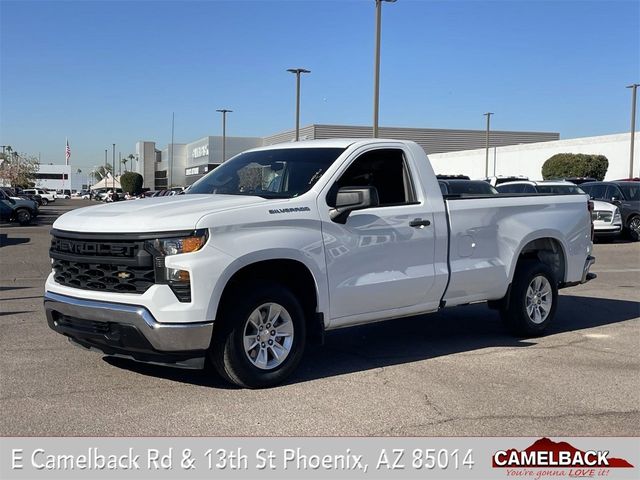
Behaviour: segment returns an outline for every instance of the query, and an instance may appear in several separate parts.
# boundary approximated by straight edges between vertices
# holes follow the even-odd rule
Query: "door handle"
[[[429,226],[431,222],[428,220],[424,220],[420,218],[413,219],[415,220],[410,221],[409,226],[414,227],[420,228],[424,228],[425,226]]]

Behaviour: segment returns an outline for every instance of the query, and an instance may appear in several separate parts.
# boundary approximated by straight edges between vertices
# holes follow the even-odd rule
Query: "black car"
[[[485,195],[498,194],[497,190],[485,181],[479,180],[447,179],[449,180],[440,179],[438,182],[443,195]]]
[[[25,193],[22,189],[18,188],[14,189],[10,187],[0,187],[8,196],[13,197],[17,197],[28,200],[31,200],[35,202],[40,206],[46,203],[40,195],[34,194]]]
[[[0,219],[6,221],[16,221],[23,225],[29,225],[38,214],[38,205],[35,201],[19,198],[12,198],[3,187],[0,191]]]
[[[636,181],[618,181],[606,182],[591,182],[582,184],[580,187],[593,199],[606,201],[614,204],[619,207],[622,217],[623,227],[632,240],[636,241],[640,240],[640,182]]]

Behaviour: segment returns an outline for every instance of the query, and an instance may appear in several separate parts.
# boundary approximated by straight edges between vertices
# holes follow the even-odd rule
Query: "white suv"
[[[30,195],[40,195],[42,199],[42,205],[45,206],[50,202],[54,202],[57,197],[57,195],[53,192],[48,191],[43,189],[32,188],[30,189],[24,189],[23,192]]]

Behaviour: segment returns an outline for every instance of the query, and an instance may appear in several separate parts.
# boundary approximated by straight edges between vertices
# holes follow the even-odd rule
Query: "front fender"
[[[235,259],[221,272],[216,281],[213,290],[207,309],[207,318],[215,318],[218,310],[220,300],[225,288],[233,276],[242,269],[256,263],[269,260],[291,260],[296,261],[302,264],[308,269],[312,276],[314,281],[318,303],[317,312],[329,312],[328,305],[329,299],[326,273],[317,262],[313,261],[299,250],[288,248],[269,248],[247,253]],[[325,316],[325,323],[328,319]]]

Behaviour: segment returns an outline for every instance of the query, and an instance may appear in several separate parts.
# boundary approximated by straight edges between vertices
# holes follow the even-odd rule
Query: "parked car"
[[[60,189],[56,191],[56,194],[57,198],[68,199],[72,198],[71,197],[71,190],[66,189],[64,190]]]
[[[538,193],[543,194],[568,195],[586,195],[586,192],[572,182],[561,180],[553,180],[549,181],[531,181],[513,182],[502,184],[496,187],[499,193],[524,194]],[[616,206],[606,202],[593,200],[592,219],[595,235],[600,238],[607,237],[614,237],[620,234],[622,230],[622,222],[619,210]]]
[[[560,180],[532,181],[526,180],[528,181],[515,181],[501,184],[496,187],[499,193],[538,193],[562,195],[573,194],[586,194],[578,186],[571,182]]]
[[[496,195],[443,197],[427,155],[418,144],[408,141],[368,139],[333,139],[288,143],[259,148],[239,154],[198,180],[185,195],[72,210],[59,217],[53,225],[51,250],[52,270],[45,284],[45,309],[49,327],[85,348],[144,361],[201,369],[207,356],[224,379],[244,387],[268,387],[284,381],[299,364],[307,343],[321,340],[325,330],[438,311],[443,308],[484,301],[497,310],[514,334],[530,336],[542,335],[553,320],[559,298],[558,289],[586,282],[595,276],[588,271],[593,263],[590,211],[587,195],[508,197]]]
[[[640,241],[640,182],[634,181],[613,181],[611,182],[593,182],[582,184],[581,187],[591,198],[606,201],[614,204],[619,208],[622,216],[622,221],[625,232],[633,241]]]
[[[37,216],[39,212],[37,202],[30,200],[9,196],[3,187],[0,191],[0,219],[7,221],[14,221],[18,222],[22,225],[29,225]]]
[[[443,195],[487,195],[496,194],[499,192],[486,181],[477,180],[449,179],[447,180],[438,180],[441,191]]]
[[[53,202],[57,199],[55,194],[43,189],[31,188],[33,189],[24,189],[23,192],[28,194],[35,195],[40,195],[42,198],[42,205],[46,206],[49,202]]]
[[[35,202],[38,206],[42,205],[42,198],[38,195],[26,194],[18,187],[15,188],[11,187],[0,187],[2,189],[3,189],[8,196],[15,199],[22,199],[29,200]]]
[[[596,181],[596,179],[591,177],[565,177],[567,178],[558,179],[561,180],[567,181],[578,185],[580,185],[587,182],[591,182]]]
[[[43,198],[39,195],[29,194],[25,193],[21,188],[17,187],[15,189],[10,187],[3,187],[7,193],[11,197],[21,198],[24,199],[35,201],[39,206],[43,205]]]
[[[489,183],[494,187],[501,184],[509,182],[518,181],[527,181],[529,177],[521,176],[495,176],[491,177],[488,177],[483,180]]]
[[[461,180],[470,180],[470,177],[466,175],[460,174],[454,174],[456,175],[450,174],[439,174],[435,177],[439,180],[456,180],[454,179]]]

